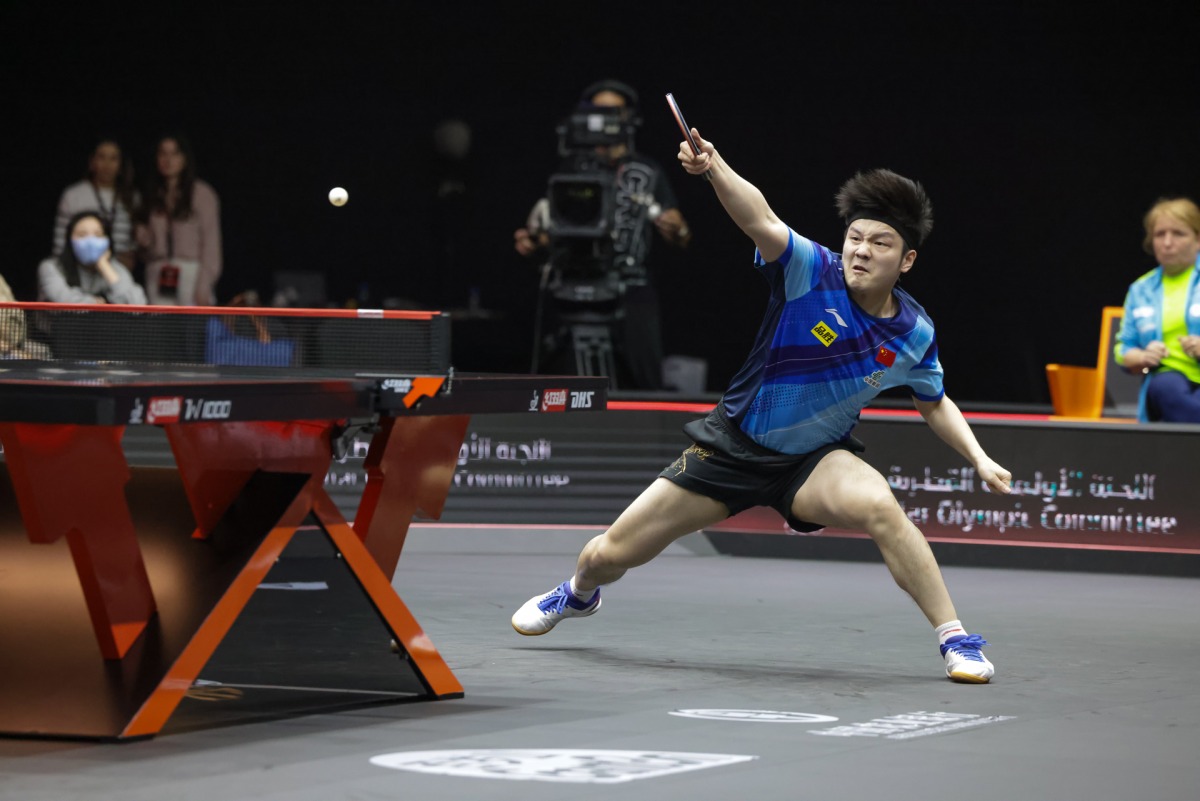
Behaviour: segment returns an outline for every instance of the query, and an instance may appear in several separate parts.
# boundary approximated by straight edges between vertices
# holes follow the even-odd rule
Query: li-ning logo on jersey
[[[839,314],[836,309],[828,308],[824,310],[828,313],[832,314],[836,321],[839,326],[844,328],[848,327],[847,323],[844,320]]]
[[[827,347],[834,342],[839,335],[823,322],[818,322],[816,326],[811,331],[823,345]]]

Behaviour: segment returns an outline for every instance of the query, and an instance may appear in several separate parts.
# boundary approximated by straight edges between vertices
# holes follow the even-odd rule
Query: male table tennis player
[[[850,435],[861,410],[884,388],[906,386],[917,409],[936,434],[970,462],[992,491],[1008,493],[1011,474],[986,455],[956,405],[944,394],[933,324],[921,306],[896,283],[913,266],[919,248],[932,227],[932,206],[921,185],[886,169],[859,173],[841,186],[835,204],[847,227],[841,256],[799,235],[774,214],[760,191],[737,174],[693,127],[699,153],[683,141],[678,157],[688,174],[711,173],[711,185],[728,214],[756,245],[755,264],[771,286],[768,310],[750,355],[711,414],[684,427],[694,442],[619,517],[607,531],[589,542],[579,556],[575,575],[550,592],[531,599],[514,614],[511,625],[522,635],[543,635],[565,618],[589,616],[600,610],[600,585],[614,582],[630,568],[649,562],[674,540],[757,504],[774,507],[797,531],[808,532],[827,526],[867,532],[878,546],[896,583],[911,596],[935,629],[948,678],[958,682],[987,683],[995,669],[979,649],[987,642],[963,628],[928,543],[894,498],[884,478],[857,455],[864,447]]]

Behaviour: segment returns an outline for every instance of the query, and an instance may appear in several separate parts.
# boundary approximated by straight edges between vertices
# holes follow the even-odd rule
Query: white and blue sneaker
[[[994,665],[981,653],[981,646],[988,644],[983,638],[976,634],[953,636],[939,647],[946,663],[946,674],[953,681],[968,683],[988,683],[994,673]]]
[[[592,615],[600,608],[601,602],[599,588],[589,602],[581,601],[571,592],[569,579],[546,594],[534,597],[517,610],[511,619],[512,627],[520,634],[528,636],[540,635],[548,632],[563,619],[571,617],[583,617]]]

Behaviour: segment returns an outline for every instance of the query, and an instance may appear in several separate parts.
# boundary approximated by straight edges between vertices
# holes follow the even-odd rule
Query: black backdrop
[[[426,3],[225,4],[72,6],[6,0],[0,4],[4,251],[0,269],[21,299],[34,299],[36,263],[48,253],[55,201],[64,186],[80,177],[89,146],[100,131],[117,135],[144,175],[159,131],[184,130],[195,143],[199,173],[220,193],[225,241],[221,300],[249,287],[269,296],[276,269],[323,269],[335,299],[400,297],[428,307],[460,307],[475,286],[483,305],[506,315],[466,356],[468,368],[525,364],[536,287],[535,270],[512,252],[511,237],[555,165],[555,126],[588,82],[614,76],[639,88],[644,98],[640,148],[669,163],[678,140],[661,94],[674,91],[691,120],[794,228],[838,249],[841,230],[830,203],[837,186],[855,170],[883,165],[922,180],[934,200],[937,224],[905,284],[936,320],[950,396],[975,402],[1046,403],[1045,362],[1092,362],[1102,306],[1120,304],[1129,281],[1154,264],[1141,250],[1140,216],[1160,194],[1200,195],[1200,3],[1092,5],[983,2],[742,4]],[[765,289],[748,264],[753,247],[725,216],[706,185],[679,172],[673,184],[697,237],[687,255],[658,250],[667,352],[702,356],[710,362],[710,389],[720,389],[740,363],[757,326]],[[462,118],[474,133],[466,163],[450,166],[435,153],[432,130],[445,119]],[[453,171],[466,185],[450,224],[435,187]],[[324,197],[335,184],[349,188],[350,204],[335,210]]]

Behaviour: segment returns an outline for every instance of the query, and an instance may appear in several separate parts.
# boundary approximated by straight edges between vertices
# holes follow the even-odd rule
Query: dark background
[[[671,166],[679,138],[661,95],[673,91],[693,123],[740,173],[759,186],[785,222],[839,251],[842,228],[832,209],[832,193],[855,170],[885,166],[923,181],[933,199],[937,223],[905,284],[937,322],[948,393],[961,402],[1046,404],[1045,362],[1094,364],[1101,307],[1121,304],[1128,283],[1154,264],[1141,249],[1141,216],[1160,195],[1200,193],[1200,3],[1099,4],[921,3],[698,4],[462,3],[188,4],[81,6],[24,2],[0,2],[4,253],[0,269],[21,299],[34,300],[36,264],[49,253],[55,205],[62,188],[81,177],[89,150],[100,132],[119,137],[142,177],[153,165],[151,147],[161,131],[184,130],[194,142],[198,172],[221,196],[225,265],[219,300],[251,287],[269,299],[275,269],[323,269],[337,302],[362,296],[373,306],[392,296],[439,309],[465,306],[471,288],[503,319],[462,331],[473,345],[455,356],[463,370],[527,365],[536,286],[535,267],[514,254],[511,238],[556,166],[556,127],[585,85],[604,76],[622,79],[643,93],[639,148]],[[738,368],[757,329],[766,286],[748,264],[754,248],[728,219],[705,184],[678,171],[671,179],[696,238],[685,255],[656,247],[667,352],[707,358],[710,390],[719,390]],[[448,164],[434,152],[433,128],[447,118],[462,118],[474,133],[465,164]],[[468,188],[452,207],[436,200],[436,187],[452,173]],[[325,195],[336,184],[351,192],[348,206],[332,208]]]

